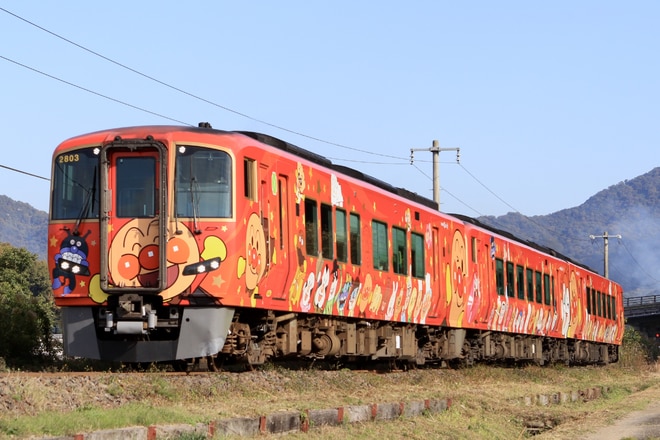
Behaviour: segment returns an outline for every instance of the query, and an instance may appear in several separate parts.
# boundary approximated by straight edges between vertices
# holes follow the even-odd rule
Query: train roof
[[[372,176],[363,173],[352,168],[336,164],[325,157],[266,134],[246,131],[238,131],[236,132],[247,136],[263,143],[291,153],[297,156],[341,173],[371,184],[375,186],[432,209],[438,210],[438,204],[434,201],[406,189],[396,187]]]
[[[523,240],[522,238],[518,237],[507,231],[490,226],[474,218],[460,214],[453,213],[448,215],[455,217],[463,221],[498,234],[512,240],[526,245],[541,252],[548,254],[552,256],[566,261],[593,272],[597,272],[595,270],[583,264],[573,260],[569,257],[553,249],[528,240]]]

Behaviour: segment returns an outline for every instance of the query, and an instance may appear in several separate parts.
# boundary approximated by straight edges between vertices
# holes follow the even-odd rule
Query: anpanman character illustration
[[[238,277],[245,275],[245,283],[247,291],[251,297],[256,291],[258,285],[266,272],[267,262],[266,235],[262,224],[259,215],[255,213],[251,213],[248,219],[246,227],[245,250],[245,257],[240,257],[238,267]]]
[[[118,287],[156,287],[158,282],[160,254],[163,250],[158,246],[158,220],[140,218],[131,220],[119,229],[113,239],[109,249],[108,258],[111,284]],[[167,283],[166,288],[160,295],[167,301],[184,292],[189,288],[195,279],[195,275],[183,275],[184,268],[189,265],[200,261],[200,252],[192,232],[181,222],[171,225],[168,231],[168,238],[165,251],[167,264],[166,275]]]

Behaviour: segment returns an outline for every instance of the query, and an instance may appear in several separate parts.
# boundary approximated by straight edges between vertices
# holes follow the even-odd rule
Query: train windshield
[[[58,155],[55,159],[53,178],[51,209],[51,219],[56,220],[98,218],[99,214],[99,148],[88,148],[68,152]]]
[[[177,217],[193,217],[232,218],[232,169],[230,156],[225,152],[213,149],[189,146],[177,146],[177,152],[175,169],[176,175],[176,191],[175,208]]]

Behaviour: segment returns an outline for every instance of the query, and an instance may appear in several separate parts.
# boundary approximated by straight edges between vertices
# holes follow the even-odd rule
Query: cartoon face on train
[[[133,219],[119,229],[112,242],[109,251],[109,269],[113,285],[120,287],[157,287],[158,268],[160,257],[158,244],[158,220]],[[176,230],[169,230],[167,245],[167,287],[161,294],[164,300],[169,300],[187,289],[192,284],[195,275],[183,275],[183,271],[186,266],[199,261],[200,256],[197,244],[191,231],[183,223],[178,223]]]
[[[245,280],[248,291],[253,291],[265,273],[266,267],[266,242],[265,233],[259,217],[256,213],[252,213],[249,218],[246,229],[246,263]]]

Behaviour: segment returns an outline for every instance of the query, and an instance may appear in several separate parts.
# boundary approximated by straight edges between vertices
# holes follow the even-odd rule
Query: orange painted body
[[[110,206],[107,227],[101,227],[99,218],[83,218],[78,224],[78,234],[73,234],[79,216],[49,222],[49,262],[56,304],[61,307],[104,306],[112,288],[153,288],[162,252],[166,252],[166,281],[157,294],[170,306],[257,308],[317,314],[540,335],[620,344],[624,329],[621,286],[581,266],[565,261],[461,218],[443,214],[429,206],[371,184],[353,175],[240,134],[206,129],[152,126],[103,131],[66,140],[54,152],[54,167],[62,160],[76,161],[77,148],[100,146],[118,136],[124,139],[151,137],[165,147],[163,168],[157,168],[156,189],[166,196],[165,213],[155,209],[153,215],[139,218],[117,216]],[[223,151],[231,160],[231,205],[225,217],[180,216],[175,213],[175,153],[180,145]],[[387,226],[388,270],[375,269],[372,228],[374,220]],[[336,210],[360,217],[359,243],[356,236],[338,239]],[[394,273],[392,227],[405,232],[405,269]],[[413,274],[412,233],[423,240],[423,269]],[[75,255],[83,270],[74,275],[57,270],[63,255]],[[108,194],[98,197],[113,197],[120,186],[109,155]],[[198,263],[220,261],[219,268],[202,273],[189,273]],[[164,225],[166,244],[154,246],[160,225]],[[541,274],[541,297],[536,298],[536,273]],[[497,261],[501,260],[503,273],[498,292]],[[348,257],[357,245],[360,249],[357,263]],[[309,217],[314,206],[319,217],[314,227]],[[101,270],[103,252],[108,271]],[[533,284],[528,283],[527,271],[531,270]],[[319,241],[309,244],[310,236]]]

